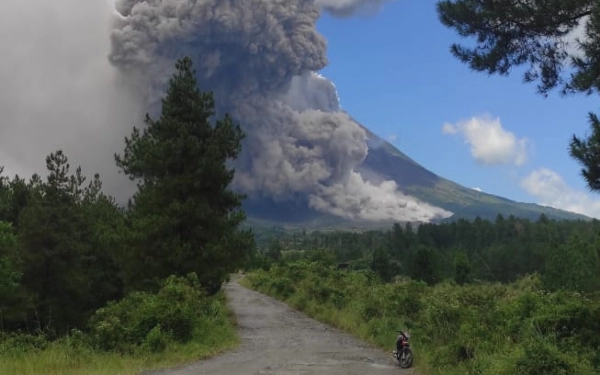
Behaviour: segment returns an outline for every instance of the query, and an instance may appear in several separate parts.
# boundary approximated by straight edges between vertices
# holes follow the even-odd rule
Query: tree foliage
[[[226,165],[239,154],[243,134],[228,116],[214,122],[213,94],[202,93],[197,89],[190,58],[179,60],[164,101],[159,120],[146,119],[147,126],[142,130],[134,128],[131,137],[127,138],[123,155],[116,155],[117,165],[139,185],[127,209],[119,206],[115,199],[103,193],[100,175],[95,175],[88,181],[81,168],[72,168],[66,154],[61,150],[50,153],[46,159],[46,176],[35,174],[28,181],[16,175],[12,179],[0,174],[0,342],[2,331],[40,332],[49,337],[59,337],[74,328],[86,330],[96,311],[106,305],[115,306],[132,292],[144,290],[144,301],[138,307],[155,298],[162,298],[160,309],[170,305],[177,310],[177,296],[169,285],[195,274],[193,288],[198,290],[198,296],[216,292],[229,274],[245,261],[252,245],[252,233],[239,231],[237,227],[245,218],[240,206],[243,196],[228,189],[235,172]],[[183,337],[181,332],[171,332],[168,315],[155,317],[154,332],[147,332],[154,348],[159,350],[165,337]],[[189,308],[186,313],[202,319],[206,312]],[[131,319],[146,319],[134,307]],[[130,304],[136,297],[129,297],[123,304]]]
[[[472,281],[471,274],[471,265],[468,257],[465,252],[459,251],[455,257],[455,263],[454,267],[455,267],[454,279],[457,284],[461,285],[466,284]]]
[[[563,289],[585,292],[600,291],[600,259],[600,221],[561,221],[549,220],[544,214],[536,221],[498,215],[494,222],[480,219],[469,221],[463,219],[452,222],[433,224],[422,224],[417,227],[397,224],[387,231],[345,232],[327,232],[297,233],[280,236],[277,240],[285,263],[296,260],[319,261],[310,255],[315,249],[329,249],[340,269],[363,270],[369,269],[386,281],[394,280],[394,276],[406,277],[432,284],[451,279],[458,284],[467,284],[484,281],[505,283],[512,282],[526,275],[540,274],[546,288],[553,290]],[[305,254],[300,259],[295,254]]]
[[[453,375],[464,374],[499,375],[520,374],[565,374],[594,375],[600,372],[600,358],[597,349],[600,344],[600,300],[580,294],[561,290],[549,293],[536,275],[524,277],[511,284],[485,283],[458,285],[451,282],[428,286],[418,281],[404,281],[396,283],[384,283],[362,271],[340,270],[320,264],[302,261],[274,266],[268,271],[252,272],[244,281],[247,285],[284,301],[312,316],[358,336],[382,348],[393,348],[396,329],[409,329],[413,346],[419,349],[415,357],[417,365],[435,374]]]
[[[461,37],[474,39],[475,45],[471,47],[453,43],[451,53],[475,71],[491,74],[508,75],[517,67],[525,66],[524,82],[537,82],[538,92],[546,96],[552,89],[559,87],[564,95],[577,93],[600,94],[600,6],[596,0],[540,0],[518,1],[490,0],[443,0],[436,3],[440,21],[446,26],[455,30]],[[591,133],[584,137],[573,136],[570,145],[570,155],[582,166],[581,173],[591,190],[600,192],[600,122],[595,114],[589,113]]]
[[[8,315],[10,321],[13,314],[19,311],[17,307],[20,303],[22,298],[21,281],[22,273],[20,265],[20,259],[17,246],[18,244],[14,230],[11,224],[7,222],[0,221],[0,313],[3,317]],[[0,325],[0,329],[5,328]]]
[[[239,126],[234,124],[228,115],[214,121],[214,101],[212,93],[199,92],[190,58],[184,58],[176,63],[177,71],[171,79],[162,106],[161,117],[156,120],[146,117],[147,126],[141,131],[135,127],[131,136],[127,138],[123,155],[116,155],[117,165],[132,179],[138,180],[138,190],[133,199],[130,216],[134,234],[134,245],[129,253],[129,280],[134,288],[153,288],[170,275],[184,276],[193,271],[198,275],[201,283],[212,293],[216,292],[229,273],[244,263],[247,250],[252,240],[250,232],[238,231],[238,225],[246,218],[240,204],[244,196],[228,189],[235,172],[227,166],[228,160],[236,157],[240,151],[243,134]]]
[[[18,282],[19,296],[14,296],[9,313],[3,317],[6,327],[48,329],[52,333],[57,333],[71,327],[82,326],[90,314],[109,299],[118,297],[121,291],[115,257],[118,248],[118,241],[111,242],[99,237],[102,233],[100,224],[118,225],[121,213],[112,200],[100,192],[101,183],[98,175],[86,186],[80,167],[71,175],[67,156],[60,150],[49,155],[46,160],[48,174],[45,181],[35,174],[28,183],[16,176],[12,181],[3,178],[3,188],[5,195],[3,215],[0,219],[10,223],[10,229],[14,228],[14,245],[6,246],[6,239],[11,238],[6,225],[3,231],[3,246],[5,250],[0,253],[0,263],[12,265],[12,283]],[[12,247],[14,252],[5,252]]]
[[[524,81],[529,82],[539,81],[538,90],[543,94],[562,84],[564,92],[585,91],[597,88],[597,84],[590,74],[598,62],[593,60],[594,49],[598,47],[588,40],[571,41],[571,46],[566,36],[584,22],[587,26],[589,36],[596,29],[595,16],[586,21],[586,17],[592,16],[596,11],[595,0],[542,0],[520,1],[485,0],[444,0],[437,3],[437,9],[440,20],[445,26],[452,28],[462,37],[473,37],[476,41],[476,46],[471,48],[458,44],[451,45],[451,52],[475,71],[482,71],[492,74],[508,75],[514,67],[526,65],[527,69],[524,74]],[[575,64],[576,73],[567,79],[564,71],[571,62]],[[575,57],[577,50],[573,44],[580,45],[588,58]]]
[[[593,191],[600,191],[600,121],[595,113],[589,113],[589,120],[591,128],[591,134],[584,138],[573,136],[570,145],[570,154],[582,167],[580,172],[582,176],[587,183],[588,187]]]

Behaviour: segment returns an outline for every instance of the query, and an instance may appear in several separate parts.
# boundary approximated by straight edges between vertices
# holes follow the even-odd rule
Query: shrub
[[[158,324],[148,332],[147,336],[142,345],[143,347],[147,349],[151,352],[155,353],[163,351],[166,347],[168,342],[168,335],[161,329],[161,325]]]
[[[536,341],[526,344],[524,354],[516,363],[516,373],[523,375],[570,375],[575,373],[573,367],[556,348],[552,348],[547,343],[539,341]]]
[[[42,350],[46,348],[49,342],[44,334],[35,335],[26,333],[7,333],[0,331],[0,356],[13,353],[26,353],[32,351]]]
[[[191,274],[184,278],[172,276],[166,279],[157,294],[138,292],[131,293],[119,302],[112,302],[97,311],[90,320],[90,329],[96,345],[105,350],[129,352],[142,345],[149,346],[153,352],[165,347],[164,343],[169,340],[180,342],[187,342],[192,339],[197,329],[203,325],[205,320],[215,318],[220,312],[218,307],[213,305],[219,301],[208,298],[201,289],[195,274]]]
[[[539,275],[527,276],[512,284],[485,283],[458,285],[452,281],[430,286],[420,280],[393,284],[380,283],[371,271],[341,271],[316,263],[299,262],[275,267],[270,272],[259,272],[248,276],[247,283],[259,289],[302,309],[312,316],[346,330],[388,350],[394,344],[395,329],[410,329],[416,356],[416,366],[424,364],[428,373],[450,375],[467,374],[492,375],[510,375],[514,374],[535,375],[547,374],[554,375],[588,375],[600,373],[600,355],[597,350],[600,343],[600,302],[577,293],[560,291],[551,293],[543,290]]]

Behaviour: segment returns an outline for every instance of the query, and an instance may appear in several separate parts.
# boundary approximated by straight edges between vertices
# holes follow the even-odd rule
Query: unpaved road
[[[295,375],[368,375],[403,375],[414,374],[413,369],[404,370],[399,367],[390,354],[372,347],[340,331],[318,322],[276,300],[243,287],[234,281],[225,286],[230,305],[237,316],[242,344],[236,349],[217,357],[176,369],[164,370],[151,373],[158,375]]]

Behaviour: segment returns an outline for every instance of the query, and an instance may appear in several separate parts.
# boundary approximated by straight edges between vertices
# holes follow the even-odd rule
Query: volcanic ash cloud
[[[388,181],[378,185],[367,182],[354,170],[365,158],[368,152],[366,132],[344,112],[340,110],[337,92],[332,82],[316,73],[327,64],[325,39],[317,31],[315,25],[322,8],[312,0],[148,0],[144,1],[122,0],[116,4],[120,15],[111,34],[112,48],[110,60],[121,72],[137,79],[149,106],[156,108],[176,59],[186,56],[193,58],[201,89],[213,91],[221,113],[227,111],[241,124],[247,135],[240,160],[236,162],[235,186],[251,195],[263,194],[281,201],[300,194],[307,197],[307,203],[314,209],[347,218],[377,220],[429,220],[436,217],[447,217],[451,213],[418,201],[399,192],[394,182]],[[337,15],[360,8],[362,1],[321,1],[320,5]]]
[[[370,15],[379,11],[384,3],[394,1],[392,0],[316,0],[316,3],[321,6],[324,10],[337,17],[349,17],[358,14]]]
[[[0,15],[0,48],[2,52],[0,64],[0,166],[6,166],[3,175],[12,177],[16,174],[28,179],[33,173],[46,174],[45,157],[51,152],[61,148],[69,158],[73,173],[76,166],[81,165],[84,174],[90,177],[99,172],[107,190],[124,202],[135,189],[128,179],[119,174],[114,162],[114,153],[122,151],[123,139],[144,114],[138,95],[133,95],[124,79],[106,58],[111,51],[109,35],[113,18],[108,3],[101,1],[59,0],[3,0]]]

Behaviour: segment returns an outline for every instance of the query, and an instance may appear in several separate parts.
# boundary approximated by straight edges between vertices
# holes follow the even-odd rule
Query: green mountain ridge
[[[463,186],[440,176],[425,168],[392,145],[363,126],[368,136],[369,153],[357,170],[366,179],[375,183],[384,180],[394,180],[401,191],[422,201],[452,212],[452,216],[444,221],[464,219],[471,220],[479,217],[483,219],[494,220],[500,214],[506,217],[512,216],[536,221],[542,213],[550,219],[561,220],[592,220],[587,216],[554,208],[531,203],[518,202]],[[360,230],[375,229],[391,226],[391,221],[376,222],[361,220],[348,220],[312,210],[302,195],[297,195],[284,202],[277,202],[267,197],[249,197],[244,204],[250,227],[271,228],[275,230],[306,229],[353,229]]]

